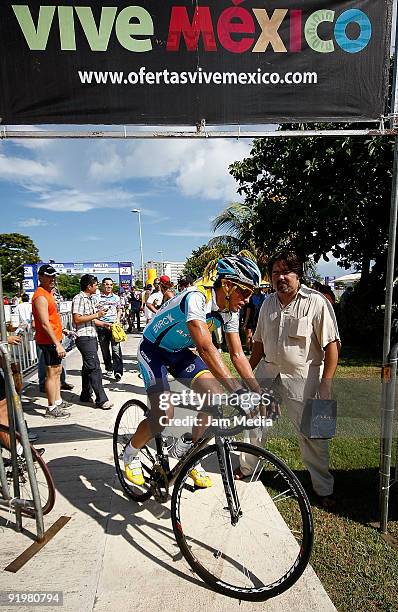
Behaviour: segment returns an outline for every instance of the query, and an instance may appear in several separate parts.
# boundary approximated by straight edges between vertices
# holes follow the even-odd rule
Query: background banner
[[[385,113],[391,22],[391,0],[355,0],[345,1],[321,0],[209,0],[164,0],[160,1],[142,0],[103,3],[91,0],[74,0],[70,3],[33,0],[22,2],[1,1],[0,8],[0,116],[3,124],[107,124],[192,125],[204,118],[208,124],[250,124],[307,121],[373,121]]]

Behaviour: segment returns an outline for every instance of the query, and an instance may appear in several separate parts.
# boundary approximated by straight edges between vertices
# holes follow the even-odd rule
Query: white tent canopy
[[[352,284],[360,280],[361,276],[361,273],[350,273],[352,274],[347,274],[340,277],[334,279],[333,283],[339,282],[347,284]]]

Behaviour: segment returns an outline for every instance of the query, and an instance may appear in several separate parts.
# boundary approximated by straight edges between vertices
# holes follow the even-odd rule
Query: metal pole
[[[0,346],[3,362],[3,369],[5,377],[10,440],[10,447],[13,471],[14,497],[20,499],[18,460],[16,448],[15,425],[15,417],[17,422],[22,445],[34,503],[37,537],[39,541],[43,539],[44,535],[44,529],[43,516],[40,496],[38,488],[31,450],[20,398],[16,392],[12,375],[10,358],[8,348],[3,299],[2,278],[0,265],[0,323],[2,342]],[[16,504],[15,508],[16,516],[16,527],[17,531],[22,531],[21,506]]]
[[[391,459],[393,422],[396,392],[397,364],[398,344],[395,344],[392,349],[389,355],[389,364],[383,366],[382,411],[380,454],[380,529],[381,533],[386,534],[387,530],[389,499]]]
[[[161,257],[161,275],[165,274],[164,273],[164,265],[163,254],[163,250],[159,250],[158,252],[160,253]]]
[[[145,287],[145,274],[144,263],[143,246],[142,237],[141,216],[141,211],[139,211],[138,214],[139,229],[140,247],[141,258],[142,274],[142,283],[144,289]]]
[[[142,276],[142,280],[143,290],[145,287],[145,277],[144,262],[143,247],[142,236],[141,219],[140,214],[141,216],[141,210],[139,209],[132,209],[131,212],[139,214],[138,215],[139,233],[140,246],[141,264]]]
[[[0,264],[0,317],[1,345],[0,350],[2,358],[2,368],[4,373],[7,407],[9,434],[9,439],[13,477],[13,492],[15,499],[20,497],[19,479],[18,460],[16,447],[15,424],[12,397],[10,390],[9,384],[10,375],[12,377],[7,359],[8,355],[8,350],[7,333],[4,306],[4,302],[2,278],[2,268]],[[15,511],[16,521],[16,532],[22,532],[22,517],[20,508],[16,507]]]
[[[386,287],[383,346],[383,379],[381,417],[380,466],[379,498],[380,504],[380,531],[387,534],[388,511],[390,480],[392,442],[393,432],[393,421],[395,405],[395,385],[397,362],[396,364],[397,350],[395,345],[390,354],[392,309],[394,277],[398,200],[398,138],[396,135],[394,145],[394,155],[392,181],[389,233],[386,275]],[[398,80],[397,76],[398,60],[398,18],[396,24],[395,51],[394,59],[392,97],[391,127],[395,129],[398,125]]]
[[[378,125],[373,129],[346,129],[338,130],[334,129],[312,130],[277,130],[277,123],[274,130],[241,130],[238,126],[235,130],[225,131],[209,131],[207,127],[206,131],[172,131],[168,130],[148,131],[144,130],[136,131],[123,128],[116,130],[105,130],[93,129],[89,130],[67,129],[61,131],[40,129],[36,131],[7,129],[7,126],[0,126],[0,139],[89,139],[171,139],[245,139],[283,137],[328,137],[367,136],[395,136],[397,132],[395,129],[380,129]]]

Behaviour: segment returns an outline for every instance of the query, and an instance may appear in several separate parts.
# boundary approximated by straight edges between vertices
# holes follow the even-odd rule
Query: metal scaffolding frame
[[[392,313],[398,202],[398,81],[397,77],[398,19],[396,25],[391,114],[386,117],[380,117],[378,126],[373,129],[368,129],[276,130],[251,131],[242,129],[238,126],[233,131],[224,131],[208,130],[204,118],[193,128],[169,131],[153,128],[139,130],[136,126],[113,126],[108,129],[99,129],[95,126],[86,129],[65,127],[64,129],[17,129],[0,124],[0,139],[170,139],[195,139],[209,138],[213,139],[228,138],[239,139],[295,137],[395,137],[388,244],[383,347],[383,367],[381,413],[379,499],[380,505],[380,530],[383,534],[387,533],[389,494],[391,486],[398,483],[398,448],[395,470],[395,479],[391,480],[391,464],[395,402],[395,389],[397,373],[397,360],[398,344],[391,345]],[[21,428],[26,432],[18,396],[11,393],[10,398],[19,424],[22,417]],[[1,291],[0,313],[4,319]],[[4,343],[5,338],[2,325],[2,339]],[[0,463],[0,478],[3,476]],[[390,124],[388,128],[384,128],[386,123]]]

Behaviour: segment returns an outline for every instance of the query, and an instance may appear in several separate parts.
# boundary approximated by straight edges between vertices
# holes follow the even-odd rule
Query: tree
[[[209,247],[209,245],[205,244],[193,250],[191,256],[187,260],[182,274],[183,276],[190,275],[196,279],[202,276],[204,270],[209,262],[221,256],[223,253],[222,247]]]
[[[212,222],[212,227],[214,231],[221,228],[229,232],[209,240],[208,247],[219,247],[224,254],[235,254],[245,250],[249,252],[249,256],[253,256],[261,269],[265,271],[269,257],[269,253],[264,247],[264,243],[260,240],[255,240],[253,230],[262,221],[258,217],[258,210],[249,202],[242,203],[233,203],[227,206]],[[305,262],[305,274],[307,278],[314,280],[322,280],[317,271],[316,266],[311,258]],[[268,277],[267,272],[264,272],[264,278]]]
[[[312,256],[316,263],[321,258],[328,260],[327,252],[331,252],[341,266],[347,268],[352,266],[362,270],[362,283],[368,281],[370,262],[385,251],[387,242],[393,151],[393,141],[385,138],[366,138],[350,137],[334,138],[304,137],[257,139],[254,143],[250,158],[231,164],[230,171],[240,185],[238,190],[245,198],[245,203],[253,209],[253,238],[256,244],[262,244],[271,251],[288,246],[293,248],[306,258]]]
[[[361,280],[355,290],[351,312],[356,315],[346,328],[357,340],[361,336],[369,342],[369,333],[373,331],[373,338],[380,336],[381,306],[384,301],[384,275],[388,233],[393,157],[393,139],[378,137],[306,137],[300,138],[272,138],[255,140],[250,157],[232,164],[230,171],[239,184],[239,192],[253,211],[253,239],[256,245],[270,252],[285,248],[293,248],[305,259],[312,257],[316,263],[322,258],[328,262],[328,252],[332,253],[342,268],[354,267],[362,272]],[[375,261],[371,274],[370,262]]]
[[[243,249],[247,249],[255,251],[256,249],[253,239],[252,229],[255,215],[255,211],[250,203],[231,203],[217,216],[213,219],[212,226],[213,232],[221,229],[226,230],[226,234],[212,238],[207,245],[210,247],[220,247],[230,253],[236,253]]]
[[[30,237],[16,233],[10,234],[0,234],[0,264],[2,269],[2,273],[4,290],[10,292],[21,291],[24,277],[23,264],[36,263],[40,261],[39,252],[37,248]]]
[[[57,276],[57,284],[58,290],[61,296],[69,300],[71,299],[80,292],[80,281],[81,275],[73,275],[61,274]]]

